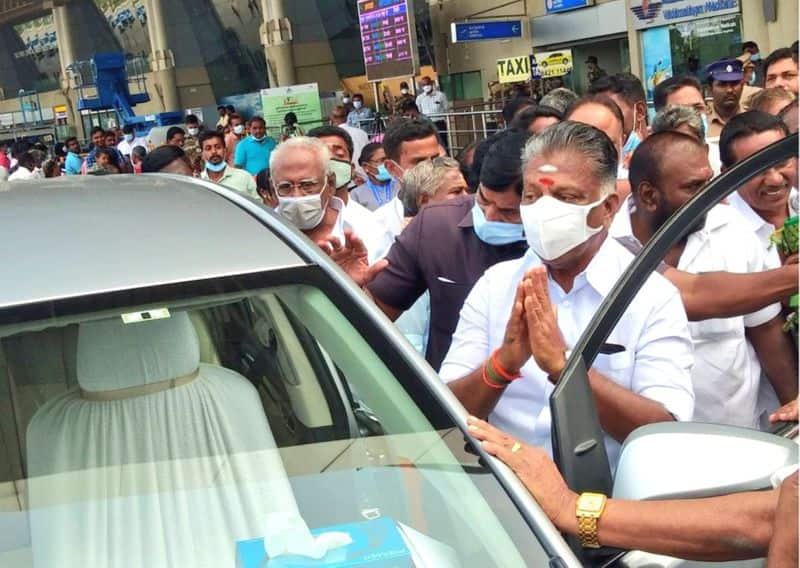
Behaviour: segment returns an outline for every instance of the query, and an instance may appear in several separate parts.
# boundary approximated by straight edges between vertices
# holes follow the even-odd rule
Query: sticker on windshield
[[[165,319],[170,317],[170,311],[166,308],[160,308],[156,309],[138,312],[133,312],[120,315],[124,324],[130,324],[159,319]]]

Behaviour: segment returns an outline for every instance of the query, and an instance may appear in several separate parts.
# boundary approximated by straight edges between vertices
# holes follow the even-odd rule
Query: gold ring
[[[520,443],[517,441],[515,441],[511,448],[511,453],[516,453],[520,451],[522,447]]]

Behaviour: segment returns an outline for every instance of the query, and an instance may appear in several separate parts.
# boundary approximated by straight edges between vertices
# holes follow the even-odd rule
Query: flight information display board
[[[358,10],[364,62],[368,81],[375,81],[397,77],[409,77],[416,74],[416,66],[413,11],[409,7],[410,0],[358,0]]]

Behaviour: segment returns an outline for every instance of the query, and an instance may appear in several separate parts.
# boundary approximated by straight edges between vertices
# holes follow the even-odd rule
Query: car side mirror
[[[772,487],[771,477],[777,470],[798,463],[798,446],[795,441],[768,433],[731,426],[686,422],[673,422],[647,425],[634,431],[625,442],[621,451],[614,483],[613,498],[643,500],[675,498],[700,498],[746,491],[762,490]]]

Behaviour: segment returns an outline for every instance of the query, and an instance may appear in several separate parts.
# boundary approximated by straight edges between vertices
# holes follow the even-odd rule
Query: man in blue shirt
[[[83,162],[79,155],[80,149],[80,145],[76,137],[70,137],[66,139],[65,144],[67,151],[65,162],[65,171],[66,175],[80,175]]]
[[[364,106],[363,96],[357,93],[352,97],[353,110],[349,112],[347,119],[347,123],[349,126],[356,127],[363,129],[367,126],[366,121],[373,118],[374,114],[372,109]]]
[[[87,156],[85,160],[85,166],[87,171],[94,166],[95,162],[96,151],[101,148],[108,148],[111,152],[116,154],[116,162],[122,168],[126,163],[125,159],[119,151],[115,147],[107,145],[106,136],[106,131],[97,125],[91,132],[91,140],[93,144],[93,149]]]
[[[266,135],[266,124],[263,118],[259,116],[255,116],[250,119],[248,126],[251,134],[239,142],[236,146],[234,157],[235,168],[244,169],[252,175],[256,175],[261,170],[269,167],[269,161],[270,155],[276,144],[274,139]]]

